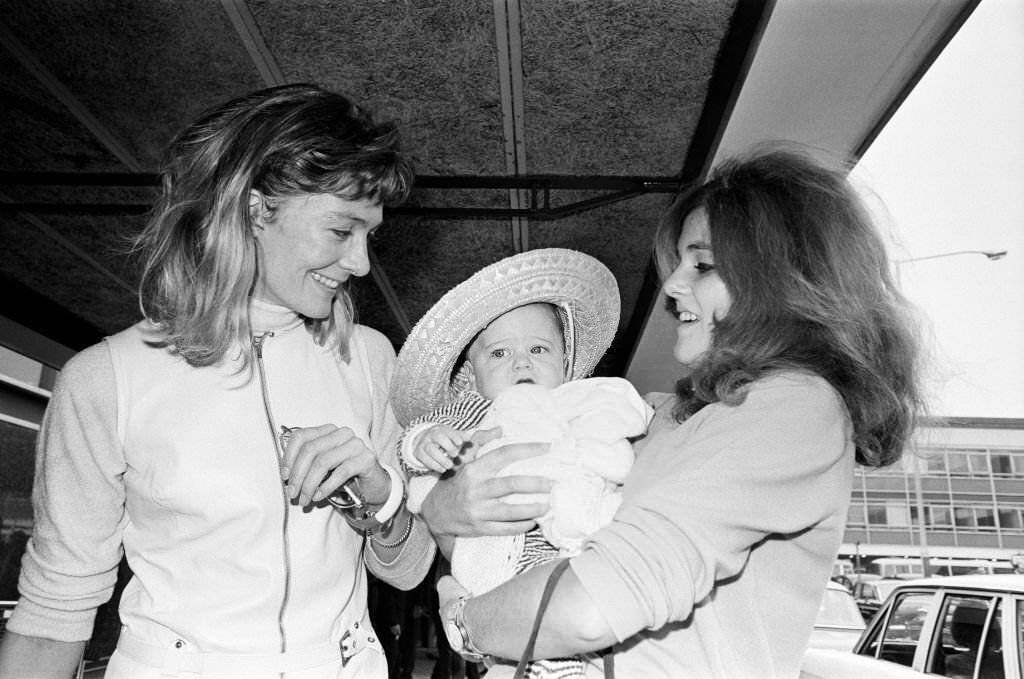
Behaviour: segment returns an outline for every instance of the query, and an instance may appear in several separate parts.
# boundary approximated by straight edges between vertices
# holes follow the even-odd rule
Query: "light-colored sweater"
[[[272,421],[268,420],[257,370],[239,375],[236,362],[196,369],[167,351],[145,345],[145,325],[136,325],[77,355],[61,372],[39,439],[34,505],[37,519],[20,578],[21,600],[7,628],[22,634],[69,641],[89,638],[96,608],[110,597],[123,547],[134,576],[123,593],[119,612],[129,634],[151,644],[169,649],[179,641],[200,652],[271,654],[336,642],[344,630],[366,616],[365,540],[327,503],[301,508],[284,497],[274,437],[280,425],[299,427],[330,423],[348,427],[391,464],[400,429],[386,400],[395,353],[381,333],[358,325],[351,341],[351,361],[343,362],[335,349],[316,345],[298,317],[282,308],[259,304],[254,310],[254,329],[271,332],[262,347]],[[389,569],[367,555],[366,565],[389,582],[408,589],[418,583],[428,570],[435,550],[428,532],[420,523],[399,559]]]
[[[729,679],[796,679],[826,581],[841,541],[852,484],[854,457],[849,416],[838,394],[820,377],[789,373],[756,381],[742,406],[708,405],[681,425],[670,419],[671,397],[659,404],[648,435],[635,445],[636,461],[623,489],[623,502],[612,524],[596,533],[572,563],[572,569],[622,643],[616,646],[616,672],[619,677]]]

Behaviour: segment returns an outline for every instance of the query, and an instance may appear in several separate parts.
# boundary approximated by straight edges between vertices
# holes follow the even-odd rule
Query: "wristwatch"
[[[442,624],[450,648],[468,661],[477,663],[484,662],[488,658],[473,645],[465,625],[464,609],[469,597],[464,595],[451,602],[442,612]]]

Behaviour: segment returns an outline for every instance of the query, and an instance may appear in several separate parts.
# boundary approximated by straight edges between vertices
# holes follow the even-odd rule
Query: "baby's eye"
[[[497,348],[499,349],[494,349],[489,353],[493,358],[500,359],[506,357],[508,354],[508,350],[503,348]]]
[[[540,345],[536,345],[530,348],[530,352],[533,354],[541,354],[546,353],[550,350],[546,346]]]

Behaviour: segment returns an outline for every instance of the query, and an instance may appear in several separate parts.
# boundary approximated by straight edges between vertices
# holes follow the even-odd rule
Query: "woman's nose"
[[[367,275],[370,270],[369,246],[366,237],[361,235],[357,235],[352,237],[344,254],[339,261],[340,265],[347,270],[354,276],[359,277]]]
[[[690,289],[690,285],[682,266],[678,266],[664,282],[662,287],[665,294],[675,298],[689,293]]]

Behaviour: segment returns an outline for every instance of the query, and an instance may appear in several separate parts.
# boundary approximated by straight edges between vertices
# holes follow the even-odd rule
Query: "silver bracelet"
[[[396,541],[388,543],[382,541],[377,538],[378,530],[370,530],[366,532],[370,540],[381,547],[391,549],[398,547],[405,543],[411,535],[413,524],[416,516],[409,512],[407,524],[401,536]]]

